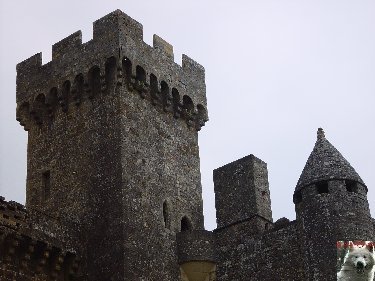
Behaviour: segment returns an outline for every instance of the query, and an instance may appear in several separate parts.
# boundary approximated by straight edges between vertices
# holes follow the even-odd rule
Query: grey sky
[[[323,127],[329,140],[355,168],[369,188],[368,198],[373,218],[375,214],[375,178],[373,165],[375,160],[375,134],[374,130],[375,110],[375,1],[319,0],[304,1],[298,0],[210,1],[69,1],[0,1],[0,133],[0,194],[8,199],[25,203],[26,151],[27,135],[15,119],[15,108],[16,64],[42,50],[44,64],[51,59],[51,45],[80,29],[83,33],[83,42],[92,39],[92,22],[116,9],[120,9],[144,25],[144,42],[151,44],[152,35],[156,33],[174,46],[176,63],[181,63],[181,53],[187,54],[205,67],[209,116],[210,120],[200,133],[200,153],[206,228],[211,229],[215,228],[215,217],[212,170],[251,153],[268,163],[272,206],[274,220],[284,216],[291,219],[295,218],[292,196],[296,183],[315,142],[317,127]]]

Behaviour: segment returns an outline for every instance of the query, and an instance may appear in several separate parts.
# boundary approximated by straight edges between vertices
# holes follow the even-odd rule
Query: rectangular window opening
[[[50,171],[47,171],[42,174],[42,178],[43,196],[43,200],[46,200],[50,198],[50,193],[51,189],[50,182]]]
[[[328,185],[328,181],[323,181],[316,184],[318,194],[329,193]]]
[[[352,180],[345,180],[345,182],[346,188],[348,192],[358,193],[358,187],[356,182]]]

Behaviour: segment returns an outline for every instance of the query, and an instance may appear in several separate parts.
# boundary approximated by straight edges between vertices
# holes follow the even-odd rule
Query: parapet
[[[13,229],[17,229],[21,227],[25,227],[27,224],[26,220],[28,215],[24,206],[23,205],[13,201],[8,201],[10,202],[5,201],[5,198],[0,196],[0,225],[2,225]]]
[[[194,231],[184,231],[177,234],[178,253],[179,263],[183,263],[191,261],[202,261],[217,262],[216,250],[215,234],[212,232],[204,230],[196,230]]]
[[[3,266],[0,269],[0,279],[3,280],[2,277],[17,277],[21,274],[28,276],[47,276],[54,280],[69,280],[77,275],[79,267],[79,261],[74,250],[65,247],[48,234],[40,231],[32,226],[32,219],[29,218],[29,213],[22,204],[12,201],[8,202],[2,197],[0,197],[0,262]],[[64,276],[70,279],[60,279]]]
[[[198,230],[196,231],[184,231],[177,234],[178,261],[180,266],[182,280],[215,280],[217,256],[216,251],[217,246],[215,234],[212,232],[204,230]]]
[[[158,49],[166,55],[168,56],[172,59],[174,59],[173,48],[173,46],[160,37],[158,35],[154,34],[153,39],[153,45],[155,49]]]
[[[38,53],[17,65],[17,118],[27,131],[29,127],[28,117],[30,113],[37,124],[43,123],[42,115],[50,115],[55,104],[60,105],[65,112],[70,102],[77,104],[83,101],[85,96],[91,99],[96,94],[106,93],[115,87],[125,84],[131,91],[139,92],[142,98],[148,98],[154,104],[160,104],[164,110],[172,112],[176,118],[185,118],[188,123],[194,123],[198,130],[208,120],[204,68],[186,55],[182,55],[182,65],[176,64],[173,59],[173,46],[158,36],[154,35],[152,48],[143,41],[143,29],[142,25],[118,9],[93,23],[93,39],[82,44],[82,34],[79,30],[52,46],[52,61],[42,65],[42,54]]]
[[[62,59],[65,55],[75,51],[79,49],[82,44],[82,33],[81,31],[77,31],[64,39],[56,43],[52,46],[52,58],[53,60],[57,60]]]
[[[118,9],[113,12],[97,20],[93,24],[93,36],[94,40],[102,41],[107,40],[111,40],[113,36],[119,36],[124,35],[131,38],[135,41],[143,41],[143,26],[135,20],[130,17]]]
[[[279,219],[274,223],[274,227],[273,230],[276,230],[287,227],[291,222],[290,221],[290,220],[284,217],[283,217]]]

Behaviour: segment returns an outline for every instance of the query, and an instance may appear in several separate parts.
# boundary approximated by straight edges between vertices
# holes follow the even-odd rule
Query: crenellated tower
[[[336,240],[373,240],[375,236],[374,221],[370,214],[366,185],[351,165],[325,137],[323,130],[319,129],[316,143],[297,184],[293,197],[297,220],[279,219],[273,222],[268,177],[267,163],[251,154],[214,170],[215,201],[218,227],[213,231],[204,230],[198,139],[198,132],[208,119],[204,68],[186,55],[182,55],[182,66],[174,62],[173,47],[157,35],[153,36],[153,47],[144,42],[142,25],[118,10],[94,22],[92,40],[83,44],[80,30],[52,46],[52,61],[43,65],[41,52],[17,65],[17,119],[28,133],[26,197],[26,206],[0,198],[0,279],[21,281],[120,281],[125,280],[162,281],[305,280],[336,280]]]
[[[52,62],[42,65],[41,52],[17,65],[17,119],[28,133],[27,192],[26,207],[60,219],[67,231],[65,238],[77,249],[82,257],[82,270],[88,280],[177,280],[179,275],[176,245],[176,233],[184,230],[203,229],[203,213],[199,164],[198,132],[208,119],[206,104],[204,68],[186,55],[182,56],[182,67],[174,62],[173,47],[155,34],[152,47],[143,42],[142,25],[118,10],[94,22],[93,39],[83,44],[80,30],[52,46]],[[77,234],[76,223],[82,227]]]

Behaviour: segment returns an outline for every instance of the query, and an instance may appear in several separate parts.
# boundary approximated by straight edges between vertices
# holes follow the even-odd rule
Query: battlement
[[[202,230],[197,231],[184,231],[177,234],[178,254],[178,261],[180,265],[182,280],[216,280],[215,276],[216,270],[217,255],[216,250],[216,242],[215,235],[213,232]]]
[[[94,22],[93,27],[93,39],[82,44],[82,32],[78,31],[65,38],[52,46],[52,61],[42,65],[42,54],[38,53],[17,65],[17,118],[27,131],[32,123],[42,124],[44,119],[53,115],[53,111],[59,109],[66,112],[70,104],[78,105],[87,99],[91,99],[101,94],[113,93],[116,87],[127,86],[129,91],[138,92],[143,99],[148,98],[153,105],[159,105],[166,112],[170,112],[177,118],[184,118],[189,125],[193,125],[199,130],[208,119],[206,107],[205,82],[204,68],[186,55],[182,55],[182,66],[176,64],[173,59],[173,46],[158,36],[153,36],[153,48],[143,41],[143,30],[142,25],[119,10],[117,10]]]
[[[72,280],[77,275],[79,266],[79,261],[74,250],[65,247],[54,238],[34,227],[29,213],[22,204],[12,201],[6,202],[4,197],[0,197],[0,264],[3,264],[0,268],[0,276],[13,276],[13,271],[19,274],[29,276],[47,275],[54,280]]]
[[[81,47],[82,43],[82,31],[78,31],[60,41],[56,43],[52,46],[52,60],[57,60],[62,59],[65,55],[77,50]]]
[[[26,226],[27,225],[26,221],[27,215],[28,215],[24,206],[23,205],[13,201],[8,201],[10,202],[5,201],[5,198],[0,196],[0,225],[5,226],[12,228],[17,229],[22,226]]]
[[[197,230],[193,231],[183,231],[177,234],[178,250],[178,256],[180,264],[192,261],[205,261],[216,262],[217,258],[215,248],[215,242],[216,244],[214,233],[209,231],[203,230]]]
[[[99,40],[103,40],[104,38],[109,39],[114,35],[109,32],[116,28],[120,34],[125,35],[131,38],[135,41],[143,41],[143,28],[142,24],[141,24],[124,13],[118,9],[113,12],[97,20],[93,24],[93,38]]]

